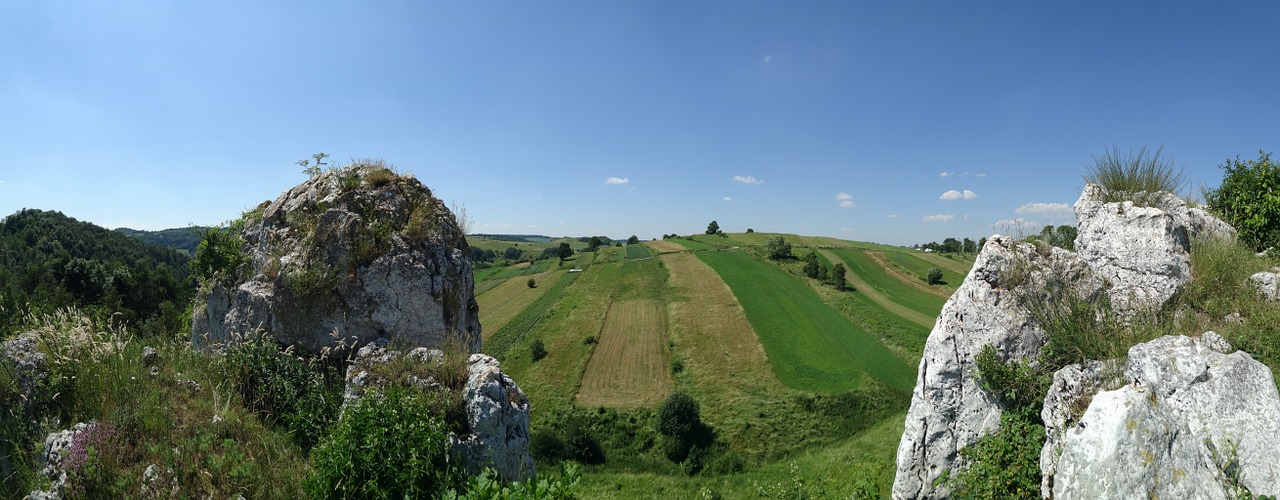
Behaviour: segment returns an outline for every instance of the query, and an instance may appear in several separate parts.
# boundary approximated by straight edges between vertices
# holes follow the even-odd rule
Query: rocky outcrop
[[[45,438],[40,459],[40,473],[51,482],[48,490],[36,490],[31,492],[28,497],[32,499],[55,500],[62,498],[67,479],[67,461],[78,436],[91,430],[96,423],[76,423],[72,428],[51,433]]]
[[[1026,359],[1038,353],[1045,341],[1045,334],[1032,320],[1028,311],[1019,304],[1013,288],[1044,281],[1050,274],[1081,285],[1085,294],[1091,281],[1086,271],[1069,252],[1055,248],[1040,248],[996,235],[988,241],[965,280],[946,303],[926,343],[919,367],[917,382],[897,453],[897,470],[893,490],[895,498],[939,498],[948,496],[946,485],[937,484],[939,478],[958,467],[959,450],[980,438],[999,429],[1001,409],[994,398],[979,386],[974,358],[986,345],[994,345],[1003,359]]]
[[[1235,232],[1227,224],[1165,192],[1142,196],[1144,207],[1130,202],[1105,202],[1099,187],[1089,184],[1075,206],[1078,231],[1074,253],[1041,245],[1018,244],[1009,238],[993,236],[981,251],[969,275],[945,305],[926,343],[897,455],[897,472],[892,493],[895,498],[941,498],[949,494],[947,485],[937,480],[946,473],[963,467],[958,450],[997,430],[1002,409],[998,401],[980,388],[974,358],[986,345],[993,345],[1004,360],[1028,360],[1034,364],[1047,337],[1024,304],[1040,304],[1065,298],[1064,292],[1091,301],[1105,294],[1122,319],[1140,311],[1157,310],[1182,291],[1191,280],[1190,243],[1196,237],[1234,238]],[[1074,423],[1070,406],[1088,400],[1086,393],[1107,382],[1078,367],[1055,378],[1056,392],[1045,417],[1057,437]],[[1043,457],[1049,467],[1057,466],[1051,457]]]
[[[460,395],[461,409],[469,432],[464,435],[450,434],[451,454],[470,474],[477,474],[487,467],[491,467],[506,481],[520,481],[534,476],[535,470],[529,450],[529,400],[514,381],[502,373],[498,361],[488,355],[472,354],[466,359],[465,365],[451,366],[451,360],[440,351],[418,348],[405,353],[387,349],[384,341],[363,346],[347,372],[343,406],[349,405],[391,383],[399,383],[425,390],[455,392]],[[389,372],[384,368],[403,357],[412,368]],[[404,380],[390,380],[394,376]]]
[[[193,341],[201,344],[222,342],[263,329],[282,343],[314,352],[337,344],[362,345],[375,338],[395,338],[413,346],[443,347],[451,342],[470,352],[479,351],[481,329],[473,293],[472,269],[465,237],[447,206],[412,176],[400,176],[378,164],[361,163],[319,174],[245,216],[239,235],[247,264],[201,290],[193,320]]]
[[[1073,428],[1079,421],[1082,413],[1097,392],[1118,387],[1124,383],[1123,366],[1114,361],[1089,361],[1085,363],[1069,365],[1055,372],[1041,412],[1041,418],[1044,424],[1046,439],[1041,451],[1040,464],[1042,475],[1042,492],[1051,492],[1053,478],[1061,451],[1060,443],[1067,430]]]
[[[1165,337],[1131,347],[1124,374],[1129,383],[1118,389],[1095,394],[1079,423],[1067,430],[1058,446],[1060,454],[1053,479],[1054,498],[1237,498],[1244,490],[1256,495],[1280,494],[1280,440],[1280,398],[1269,368],[1241,351],[1232,352],[1231,345],[1211,331],[1201,338]]]

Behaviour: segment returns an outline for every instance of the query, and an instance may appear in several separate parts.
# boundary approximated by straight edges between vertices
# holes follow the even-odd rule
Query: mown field
[[[544,471],[558,460],[538,446],[549,436],[585,436],[598,442],[599,455],[587,462],[581,486],[587,498],[793,497],[797,483],[808,496],[885,496],[892,478],[894,454],[923,342],[946,297],[960,282],[967,260],[949,258],[947,268],[912,250],[825,238],[785,235],[798,257],[815,249],[824,263],[844,262],[852,288],[840,291],[803,275],[799,260],[774,261],[763,257],[762,247],[775,233],[735,233],[722,236],[705,235],[599,249],[564,262],[486,272],[486,290],[477,293],[486,340],[483,350],[501,359],[504,371],[518,382],[532,401],[534,456]],[[691,474],[688,462],[671,462],[664,453],[666,439],[655,432],[657,406],[673,391],[684,391],[700,403],[702,418],[715,437],[705,465]],[[946,285],[916,285],[907,281],[919,268],[943,267]],[[531,346],[540,341],[547,357],[534,361]],[[527,287],[530,275],[538,287]]]

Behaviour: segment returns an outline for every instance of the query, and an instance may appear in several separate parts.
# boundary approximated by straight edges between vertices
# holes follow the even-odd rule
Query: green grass
[[[565,273],[551,288],[524,310],[517,315],[502,328],[493,334],[483,346],[482,351],[500,360],[505,358],[508,349],[525,339],[528,334],[536,329],[549,313],[550,308],[559,300],[565,289],[577,279],[578,273]]]
[[[915,372],[873,337],[839,313],[826,306],[811,289],[797,278],[773,266],[759,262],[742,252],[702,252],[697,256],[717,271],[739,300],[768,355],[775,373],[783,384],[801,390],[832,393],[855,389],[864,373],[897,388],[912,389],[915,381]]]
[[[891,275],[882,267],[875,262],[865,251],[853,249],[838,249],[834,251],[850,270],[861,277],[891,300],[909,309],[928,316],[937,317],[947,299],[919,290]]]
[[[630,260],[647,259],[652,257],[652,254],[648,248],[640,244],[626,245],[626,258]]]
[[[965,275],[944,266],[940,266],[904,251],[886,251],[885,254],[891,264],[914,277],[922,277],[926,276],[930,268],[937,267],[943,272],[943,281],[946,287],[952,290],[956,289],[964,279]]]
[[[680,245],[691,250],[698,251],[714,250],[720,247],[699,241],[685,238],[678,238],[666,240]]]

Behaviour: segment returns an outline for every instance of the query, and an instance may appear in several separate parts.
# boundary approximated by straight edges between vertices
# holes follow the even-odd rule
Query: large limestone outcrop
[[[1076,253],[1016,243],[1007,238],[993,236],[980,252],[968,277],[946,304],[926,343],[911,404],[897,454],[897,472],[892,493],[895,498],[941,498],[950,494],[946,485],[937,481],[945,472],[961,468],[958,450],[997,430],[1002,409],[996,400],[980,388],[973,359],[985,345],[993,345],[1005,360],[1026,359],[1034,362],[1046,338],[1019,300],[1030,303],[1061,299],[1063,293],[1050,293],[1045,285],[1064,286],[1080,298],[1091,299],[1105,292],[1120,315],[1160,308],[1185,288],[1191,277],[1189,257],[1191,239],[1204,236],[1234,238],[1234,229],[1200,210],[1188,207],[1181,199],[1167,193],[1144,196],[1152,206],[1136,206],[1130,202],[1104,202],[1100,187],[1088,185],[1075,205],[1078,231]],[[1102,383],[1106,380],[1067,379],[1054,382],[1065,385]]]
[[[473,291],[472,270],[464,235],[447,206],[412,176],[400,176],[377,164],[356,164],[317,175],[247,215],[240,236],[249,262],[231,277],[219,280],[199,295],[193,321],[193,340],[198,343],[226,342],[236,335],[265,330],[282,343],[315,351],[342,341],[349,345],[360,345],[377,338],[398,338],[411,345],[439,347],[454,341],[470,352],[479,351],[481,333]]]
[[[1236,231],[1227,224],[1198,208],[1190,208],[1184,200],[1170,193],[1143,194],[1149,206],[1139,206],[1130,201],[1118,202],[1103,202],[1102,188],[1090,182],[1075,205],[1078,229],[1075,245],[1078,256],[1108,284],[1113,307],[1118,311],[1125,312],[1162,305],[1185,287],[1191,276],[1189,255],[1192,236],[1204,237],[1208,236],[1235,239]]]
[[[468,357],[464,366],[449,366],[446,356],[440,350],[417,348],[405,353],[387,349],[384,342],[375,342],[359,349],[354,361],[347,371],[343,406],[352,404],[389,383],[401,383],[426,390],[456,392],[460,395],[462,409],[469,432],[462,435],[450,434],[452,456],[471,474],[478,474],[486,467],[493,467],[501,477],[509,481],[521,481],[534,476],[535,470],[529,447],[530,401],[514,381],[502,373],[498,361],[487,355],[473,354]],[[396,376],[403,376],[405,380],[391,381],[384,367],[401,357],[419,369],[393,371]]]
[[[1058,445],[1060,454],[1053,480],[1054,498],[1236,498],[1245,489],[1255,495],[1275,495],[1280,492],[1280,399],[1269,368],[1241,351],[1232,352],[1230,344],[1210,331],[1201,338],[1165,337],[1131,347],[1124,373],[1129,382],[1120,389],[1096,393],[1079,423],[1069,428]]]
[[[1055,248],[1040,248],[996,235],[988,241],[965,280],[946,303],[927,341],[919,367],[917,382],[897,454],[897,471],[893,491],[895,498],[939,498],[948,496],[947,486],[935,483],[945,473],[958,467],[958,450],[999,429],[1001,410],[994,398],[979,386],[974,358],[986,345],[994,345],[1004,359],[1022,359],[1034,356],[1045,343],[1045,334],[1032,320],[1030,315],[1018,302],[1013,288],[1043,282],[1047,271],[1070,282],[1083,284],[1082,293],[1089,293],[1087,271],[1070,252]]]

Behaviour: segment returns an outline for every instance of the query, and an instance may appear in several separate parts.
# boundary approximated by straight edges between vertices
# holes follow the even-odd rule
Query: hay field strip
[[[482,339],[487,340],[496,332],[507,325],[515,317],[557,283],[564,271],[552,271],[529,276],[538,284],[535,288],[529,288],[527,278],[509,278],[487,291],[476,295],[476,300],[480,307],[480,320],[482,328]]]
[[[845,263],[846,267],[890,300],[918,313],[935,318],[940,313],[946,298],[939,295],[928,293],[904,282],[901,278],[895,277],[886,269],[887,265],[869,255],[872,251],[856,249],[836,249],[832,251]],[[921,286],[926,286],[922,281]]]
[[[670,375],[670,363],[666,345],[666,315],[663,305],[654,299],[632,299],[612,303],[606,314],[603,326],[597,338],[598,345],[593,350],[576,397],[577,403],[582,406],[624,407],[629,408],[658,405],[671,391],[673,385]]]
[[[918,325],[932,329],[936,320],[936,316],[929,316],[906,307],[891,300],[861,277],[850,270],[846,270],[846,279],[856,291],[891,313]],[[830,250],[820,250],[820,254],[833,263],[843,261]]]

